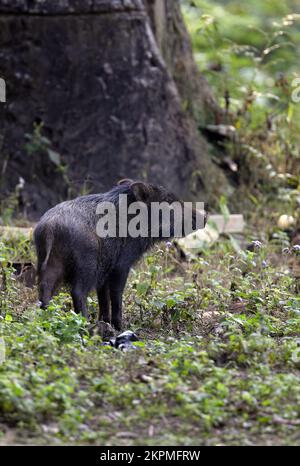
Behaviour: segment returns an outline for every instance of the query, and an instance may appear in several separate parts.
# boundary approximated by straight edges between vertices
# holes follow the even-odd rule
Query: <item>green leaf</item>
[[[54,163],[56,166],[60,166],[61,164],[61,157],[59,153],[50,149],[47,149],[47,151],[49,158],[53,164]]]
[[[147,293],[149,286],[149,284],[145,282],[144,282],[137,284],[137,293],[140,295],[145,295]]]
[[[221,196],[219,203],[221,212],[224,217],[225,223],[227,223],[229,219],[230,215],[230,212],[228,208],[226,198],[223,196]]]

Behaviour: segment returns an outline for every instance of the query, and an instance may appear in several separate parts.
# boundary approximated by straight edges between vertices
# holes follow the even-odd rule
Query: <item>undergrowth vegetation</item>
[[[276,0],[263,2],[252,0],[244,3],[233,1],[184,0],[183,9],[193,40],[196,60],[212,86],[225,113],[225,124],[231,127],[230,134],[221,147],[229,158],[228,168],[236,186],[236,208],[247,217],[247,229],[243,237],[224,236],[190,260],[183,259],[174,245],[167,245],[150,253],[131,273],[124,300],[125,316],[124,328],[134,330],[139,338],[134,350],[123,352],[102,344],[101,336],[90,336],[88,321],[73,312],[69,294],[65,290],[53,299],[47,310],[38,309],[36,287],[28,288],[16,277],[12,264],[23,259],[34,261],[32,245],[26,240],[0,242],[0,443],[136,445],[216,445],[299,444],[300,394],[300,262],[299,207],[300,199],[299,128],[300,104],[292,101],[293,81],[299,71],[299,14],[297,2]],[[89,297],[90,320],[95,322],[97,313],[96,295]],[[290,215],[294,220],[283,228],[276,222],[282,213]],[[11,207],[4,212],[11,222]]]
[[[191,0],[183,0],[183,10],[188,28],[192,38],[197,63],[211,85],[223,111],[222,124],[228,125],[225,141],[222,140],[221,149],[226,155],[224,160],[219,155],[217,163],[226,163],[232,178],[236,182],[235,207],[243,211],[249,220],[259,213],[264,217],[275,208],[279,207],[287,213],[299,208],[300,160],[299,150],[300,140],[300,81],[299,77],[300,9],[298,3],[292,0],[274,0],[262,2],[255,0],[244,2],[233,0],[223,1]]]
[[[0,426],[4,443],[9,437],[21,442],[55,443],[148,444],[152,445],[173,444],[184,445],[213,444],[296,444],[299,440],[300,370],[300,315],[299,280],[297,276],[298,248],[292,247],[282,253],[280,245],[254,243],[254,251],[235,251],[230,240],[225,238],[222,242],[203,252],[202,256],[190,262],[178,262],[176,249],[167,247],[153,251],[131,274],[125,297],[125,327],[134,330],[140,339],[135,349],[125,353],[107,346],[101,346],[101,337],[89,335],[89,323],[71,310],[70,296],[63,292],[56,296],[47,310],[40,310],[36,304],[36,290],[26,289],[6,267],[2,271],[6,277],[0,293],[2,350],[5,354],[0,369]],[[1,264],[8,263],[14,252],[11,248],[2,248]],[[96,319],[96,295],[89,298],[90,320]]]

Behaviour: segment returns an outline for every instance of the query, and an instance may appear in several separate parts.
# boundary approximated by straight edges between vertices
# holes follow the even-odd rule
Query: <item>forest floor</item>
[[[223,160],[236,184],[230,201],[235,203],[234,210],[247,216],[247,230],[242,238],[223,237],[190,261],[183,259],[175,247],[155,249],[138,264],[131,273],[124,298],[124,329],[136,332],[140,340],[134,350],[126,352],[102,345],[101,337],[89,335],[89,325],[96,320],[97,302],[93,294],[89,299],[89,322],[72,312],[70,295],[65,292],[56,296],[46,311],[37,307],[37,288],[29,289],[16,279],[10,264],[18,261],[35,262],[33,247],[26,239],[13,242],[0,240],[0,444],[175,445],[300,445],[300,240],[299,231],[300,179],[299,162],[300,132],[300,105],[291,98],[295,90],[294,80],[299,74],[299,14],[293,14],[296,4],[290,0],[253,1],[254,8],[247,2],[186,0],[184,10],[194,47],[196,60],[215,93],[222,108],[226,105],[227,122],[235,128],[234,138],[219,147],[217,162]],[[0,203],[1,225],[10,224],[18,203],[18,190]],[[295,224],[286,232],[276,226],[278,217],[283,214],[294,216]],[[225,197],[220,203],[226,213]]]
[[[101,337],[88,335],[88,321],[72,312],[68,293],[59,293],[46,311],[37,307],[37,290],[27,288],[15,279],[8,263],[21,253],[34,256],[31,245],[26,242],[1,245],[2,278],[0,296],[0,335],[2,339],[0,373],[0,444],[52,444],[139,445],[297,445],[300,440],[300,387],[299,380],[300,358],[300,337],[299,256],[298,248],[290,244],[279,235],[251,243],[255,236],[249,234],[247,239],[252,245],[249,251],[245,239],[240,243],[228,237],[205,249],[192,261],[181,260],[175,247],[155,249],[131,273],[124,300],[125,328],[135,331],[139,337],[135,350],[124,352],[101,344]],[[89,299],[90,321],[95,320],[97,309],[96,297],[92,295]]]

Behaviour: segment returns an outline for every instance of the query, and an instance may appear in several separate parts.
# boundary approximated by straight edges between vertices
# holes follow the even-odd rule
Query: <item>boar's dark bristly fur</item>
[[[109,192],[102,194],[86,195],[57,205],[45,213],[35,228],[34,237],[37,252],[38,262],[39,297],[42,308],[46,307],[58,287],[63,283],[70,286],[75,312],[81,312],[87,318],[87,297],[90,290],[97,289],[101,318],[106,322],[112,322],[116,329],[120,329],[122,324],[122,296],[129,272],[131,267],[155,242],[167,238],[130,238],[111,237],[101,238],[96,234],[96,225],[99,217],[96,213],[97,206],[104,202],[113,202],[117,207],[120,194],[127,194],[128,204],[138,201],[144,201],[147,205],[153,202],[166,202],[171,203],[178,200],[163,188],[140,182],[134,182],[130,180],[124,180]],[[112,316],[110,320],[110,303]]]

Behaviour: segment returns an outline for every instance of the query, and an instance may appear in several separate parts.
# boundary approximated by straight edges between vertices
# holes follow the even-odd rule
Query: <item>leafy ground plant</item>
[[[141,341],[136,343],[136,349],[126,353],[101,345],[100,336],[89,337],[87,320],[72,312],[69,295],[63,292],[56,296],[47,310],[39,310],[36,304],[36,289],[29,292],[15,280],[10,269],[6,269],[5,290],[1,290],[1,337],[5,347],[5,359],[0,366],[0,403],[2,443],[12,442],[25,443],[131,445],[268,444],[297,444],[299,437],[300,301],[297,292],[297,279],[294,275],[295,255],[282,256],[278,246],[264,245],[252,252],[235,252],[229,239],[224,241],[191,263],[181,263],[180,271],[175,249],[168,247],[149,256],[131,275],[125,298],[126,327],[137,332]],[[96,297],[91,296],[89,303],[91,318],[95,315]],[[9,248],[2,251],[3,256],[9,254]]]

